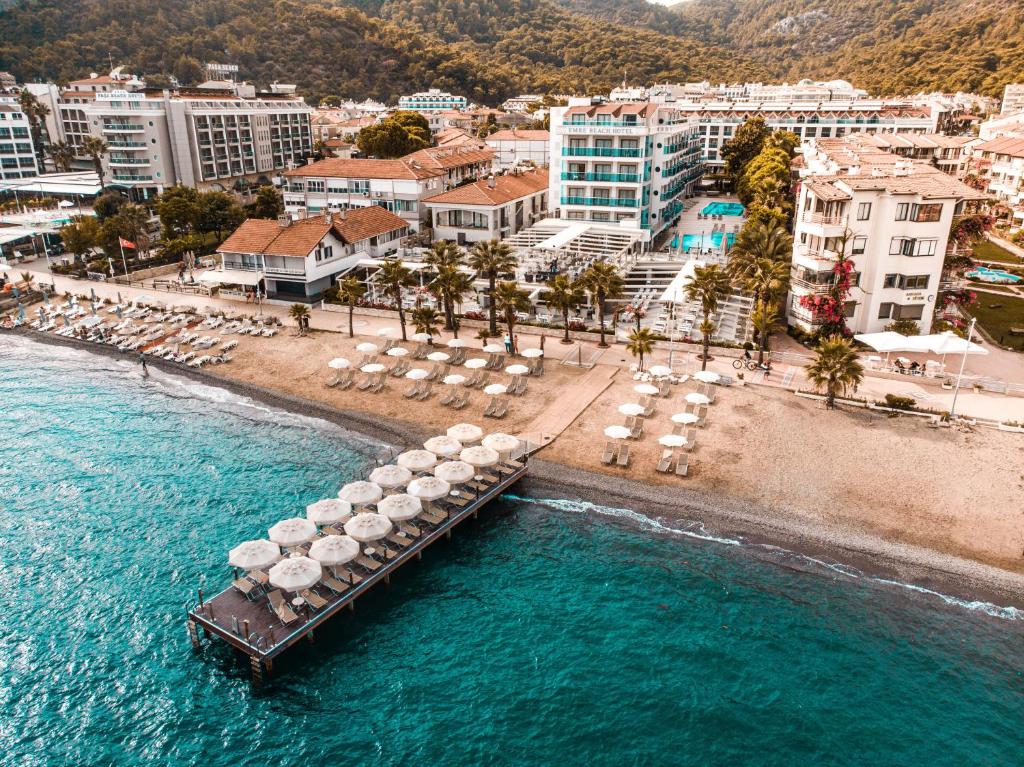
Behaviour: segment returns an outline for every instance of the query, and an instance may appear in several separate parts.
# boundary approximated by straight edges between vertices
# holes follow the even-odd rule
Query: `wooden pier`
[[[344,567],[333,568],[342,586],[339,594],[322,586],[314,591],[325,603],[316,608],[308,602],[294,611],[297,617],[286,625],[271,608],[267,594],[263,589],[255,588],[247,595],[233,585],[206,601],[200,590],[198,602],[187,610],[187,628],[193,647],[200,648],[202,636],[219,638],[248,656],[254,684],[259,685],[272,670],[274,658],[303,639],[312,640],[316,629],[346,609],[354,610],[357,599],[382,582],[389,583],[392,575],[405,564],[421,558],[424,551],[442,538],[449,539],[454,529],[468,518],[477,516],[480,510],[528,472],[528,453],[521,458],[482,470],[474,481],[459,487],[457,496],[432,503],[432,510],[441,520],[435,524],[418,518],[411,523],[418,535],[396,540],[393,536],[371,545],[384,555],[378,560],[361,555]]]

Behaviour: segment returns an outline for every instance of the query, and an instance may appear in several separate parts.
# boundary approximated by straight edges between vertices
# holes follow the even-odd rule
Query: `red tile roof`
[[[1003,136],[978,144],[975,149],[983,152],[987,152],[995,154],[1008,155],[1016,157],[1024,157],[1024,138],[1012,136]]]
[[[400,160],[411,163],[417,163],[422,167],[435,169],[440,171],[479,164],[488,164],[492,162],[494,157],[494,152],[489,149],[477,149],[472,146],[457,146],[433,147],[423,149],[405,156]]]
[[[348,244],[354,244],[371,237],[405,228],[407,224],[404,220],[380,206],[368,206],[334,214],[330,218],[318,215],[290,223],[284,227],[277,220],[248,219],[218,248],[218,252],[274,255],[297,257],[305,257],[331,232]]]
[[[511,130],[500,130],[488,136],[486,140],[505,141],[517,140],[536,141],[550,141],[550,132],[546,130],[523,130],[513,129]]]
[[[376,179],[399,180],[420,180],[443,175],[440,169],[413,166],[405,158],[392,160],[327,158],[297,168],[285,171],[284,176],[295,178],[311,177],[320,178]]]
[[[481,180],[474,183],[461,186],[426,199],[425,203],[455,204],[489,206],[499,205],[540,192],[548,188],[548,175],[542,172],[533,171],[527,173],[498,175],[494,180],[494,188],[490,187],[487,180]]]
[[[647,117],[653,115],[658,109],[657,105],[638,102],[614,102],[603,104],[584,106],[576,106],[568,108],[564,114],[567,116],[579,114],[591,117],[598,115],[609,115],[615,117],[632,114]]]

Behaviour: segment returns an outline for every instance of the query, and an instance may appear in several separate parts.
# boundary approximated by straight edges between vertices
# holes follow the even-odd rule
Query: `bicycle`
[[[736,369],[742,369],[745,367],[751,371],[758,369],[758,364],[753,359],[749,360],[744,360],[742,357],[737,359],[733,360],[732,366]]]

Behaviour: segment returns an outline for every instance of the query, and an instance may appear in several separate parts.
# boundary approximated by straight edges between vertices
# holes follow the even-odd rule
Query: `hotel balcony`
[[[812,211],[803,211],[799,219],[806,223],[826,225],[843,226],[845,219],[845,215],[841,213],[835,214]]]
[[[148,166],[151,164],[149,159],[144,158],[109,157],[109,163],[110,167],[123,167],[144,166]]]
[[[272,276],[276,275],[290,277],[305,277],[306,273],[305,269],[300,269],[280,267],[265,265],[263,268],[263,272],[268,276]]]
[[[114,173],[112,177],[116,181],[126,183],[130,183],[153,182],[153,175],[140,175],[122,174]]]
[[[103,133],[143,133],[145,130],[144,126],[139,124],[125,123],[103,123],[102,127]]]
[[[583,181],[592,182],[635,183],[640,183],[641,179],[640,174],[617,173],[572,172],[561,172],[561,180],[581,182]]]
[[[562,156],[571,157],[623,157],[638,158],[643,156],[643,150],[639,148],[595,147],[563,147],[562,152]]]
[[[106,142],[110,149],[133,151],[133,150],[146,149],[148,145],[144,142],[138,141],[123,141],[111,140]]]
[[[625,207],[634,208],[639,207],[639,202],[636,198],[584,197],[563,196],[559,199],[562,205],[596,206],[607,207]]]

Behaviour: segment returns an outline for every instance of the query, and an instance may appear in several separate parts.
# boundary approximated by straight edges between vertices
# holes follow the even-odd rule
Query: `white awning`
[[[197,281],[209,284],[234,284],[250,286],[256,286],[264,277],[263,273],[256,271],[224,269],[222,270],[209,270],[195,274]]]

